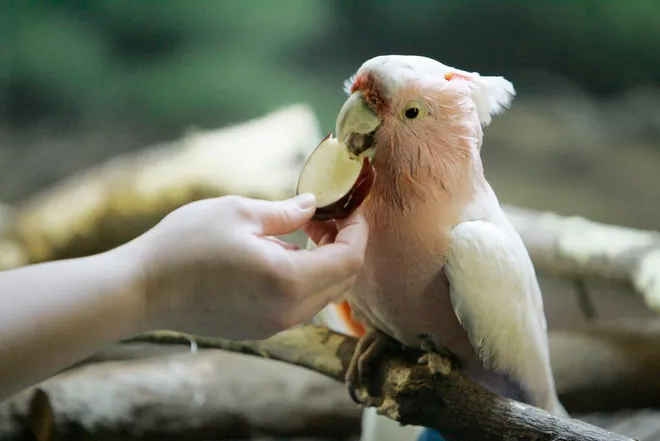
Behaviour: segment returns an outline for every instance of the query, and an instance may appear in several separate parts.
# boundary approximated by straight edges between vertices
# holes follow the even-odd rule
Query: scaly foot
[[[366,400],[359,400],[357,392],[368,387],[369,382],[368,377],[371,365],[377,357],[387,345],[392,343],[392,339],[381,331],[377,330],[371,330],[359,340],[346,373],[345,380],[348,390],[350,396],[354,402],[368,406],[375,406],[380,397],[372,397],[368,391]]]

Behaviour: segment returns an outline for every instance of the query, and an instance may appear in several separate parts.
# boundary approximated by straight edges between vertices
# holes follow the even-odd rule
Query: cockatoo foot
[[[419,364],[428,364],[431,360],[431,356],[439,356],[450,360],[452,364],[456,366],[458,365],[458,361],[456,357],[450,350],[445,347],[434,344],[432,340],[425,335],[420,336],[421,340],[421,349],[426,353],[419,358],[418,361]]]
[[[368,406],[376,406],[381,400],[381,398],[372,396],[368,390],[369,383],[368,378],[371,366],[374,361],[387,345],[392,344],[393,340],[389,336],[378,330],[370,330],[359,340],[351,360],[345,376],[345,380],[351,399],[358,404]],[[359,399],[358,393],[366,390],[366,397]]]

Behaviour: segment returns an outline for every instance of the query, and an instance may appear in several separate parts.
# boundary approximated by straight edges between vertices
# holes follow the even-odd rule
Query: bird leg
[[[371,395],[368,391],[369,382],[368,377],[371,365],[382,351],[390,344],[395,342],[380,330],[369,330],[366,334],[359,339],[346,373],[345,380],[351,399],[358,404],[363,404],[367,406],[372,406],[376,405],[379,398]],[[367,397],[363,400],[358,399],[358,392],[367,389]]]
[[[436,345],[426,334],[420,335],[421,343],[421,349],[426,353],[418,359],[418,363],[423,364],[427,364],[431,362],[433,356],[449,359],[453,365],[458,366],[458,360],[456,356],[449,349],[444,346],[440,345]]]

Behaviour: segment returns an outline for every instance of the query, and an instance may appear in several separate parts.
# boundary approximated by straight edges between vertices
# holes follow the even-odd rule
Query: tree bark
[[[452,365],[450,361],[440,356],[434,357],[426,364],[418,363],[420,352],[388,349],[380,357],[376,373],[371,376],[370,393],[383,398],[377,408],[377,412],[403,424],[436,428],[448,440],[558,440],[629,440],[629,438],[601,429],[578,420],[558,418],[540,409],[498,396],[462,376]],[[203,346],[214,346],[229,350],[287,362],[314,370],[342,382],[356,345],[357,339],[314,325],[303,325],[260,342],[234,342],[209,339],[197,339],[196,344]],[[195,340],[195,337],[169,332],[158,332],[142,335],[138,340],[162,343],[172,343]]]
[[[167,332],[150,333],[107,348],[79,367],[60,374],[0,406],[0,437],[19,434],[28,426],[33,433],[40,433],[51,427],[48,440],[61,439],[73,440],[83,435],[97,439],[188,439],[207,437],[239,436],[262,432],[284,436],[321,435],[345,436],[359,432],[359,411],[349,399],[342,381],[357,340],[322,327],[303,325],[261,341],[236,342]],[[625,440],[630,439],[576,420],[556,418],[539,409],[499,397],[464,378],[445,360],[439,358],[429,365],[417,363],[418,352],[389,350],[379,361],[370,387],[385,398],[377,409],[383,414],[403,423],[437,428],[448,440]],[[628,387],[628,401],[643,393],[658,406],[660,383],[655,374],[660,366],[660,320],[645,325],[606,323],[550,333],[552,361],[560,396],[570,412],[600,409],[603,404],[593,399],[581,400],[580,396],[591,390],[595,397],[607,395],[612,408],[621,408],[610,395],[626,398],[624,392]],[[43,391],[47,404],[36,406],[29,412],[35,391]],[[231,354],[227,350],[299,366],[284,366],[280,363]],[[254,383],[239,397],[237,384]]]
[[[610,411],[622,409],[660,408],[660,359],[660,319],[645,320],[625,319],[593,321],[588,324],[562,329],[550,329],[549,342],[552,366],[556,386],[562,402],[571,413],[580,413]],[[167,339],[161,334],[156,340],[159,344],[152,344],[154,335],[145,335],[130,343],[116,344],[108,347],[81,363],[86,364],[105,361],[128,360],[160,356],[193,348],[234,350],[234,343],[216,339],[193,338],[193,342],[184,338],[179,334],[174,333]],[[243,345],[239,345],[236,350],[246,351]]]

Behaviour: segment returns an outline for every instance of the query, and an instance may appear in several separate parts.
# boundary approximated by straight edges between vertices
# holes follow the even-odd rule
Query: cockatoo
[[[429,352],[450,352],[463,375],[495,393],[545,409],[559,416],[568,416],[557,396],[551,368],[542,296],[532,262],[524,244],[500,206],[497,197],[485,177],[480,152],[483,137],[482,128],[490,123],[493,116],[507,108],[515,95],[513,84],[501,76],[483,76],[477,73],[460,70],[423,56],[389,55],[368,59],[344,85],[348,98],[338,114],[335,134],[354,156],[369,151],[376,176],[368,198],[359,206],[370,228],[365,263],[353,287],[339,303],[332,303],[315,318],[335,330],[361,337],[347,376],[348,390],[356,390],[369,363],[388,340]],[[381,426],[398,433],[390,439],[415,439],[420,430],[388,423],[371,411],[362,421],[371,420],[362,438],[386,441],[386,433],[375,435]]]

